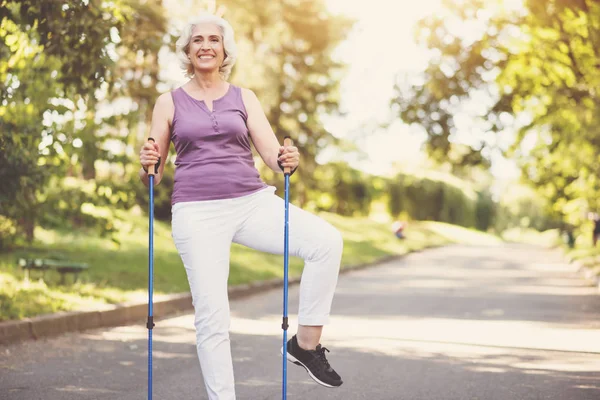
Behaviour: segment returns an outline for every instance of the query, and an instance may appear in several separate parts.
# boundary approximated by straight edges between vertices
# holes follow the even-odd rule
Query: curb
[[[29,340],[37,340],[42,338],[55,336],[69,332],[80,332],[90,329],[119,326],[137,322],[144,323],[147,317],[148,304],[144,303],[128,303],[116,305],[112,309],[97,311],[84,311],[62,312],[14,321],[0,322],[0,345]],[[187,292],[165,296],[161,299],[153,302],[153,314],[156,320],[175,313],[193,309],[191,293]],[[242,298],[268,290],[283,287],[283,279],[276,278],[247,284],[242,284],[228,287],[229,300]],[[373,262],[344,267],[340,269],[340,275],[378,265],[400,258],[407,254],[387,256]],[[289,286],[295,285],[300,282],[300,276],[288,279]],[[410,253],[420,251],[416,250]]]

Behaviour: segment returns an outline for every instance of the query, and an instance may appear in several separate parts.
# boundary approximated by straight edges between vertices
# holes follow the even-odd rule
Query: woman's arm
[[[153,138],[154,142],[149,141],[145,142],[140,152],[140,161],[143,167],[147,168],[153,168],[158,161],[159,157],[161,161],[158,169],[158,173],[155,176],[155,185],[159,184],[162,178],[164,169],[168,155],[170,136],[170,129],[172,118],[174,111],[174,104],[170,93],[164,93],[158,97],[153,112],[149,137]],[[148,187],[149,181],[147,172],[140,167],[139,176],[144,185]]]
[[[256,149],[267,166],[277,173],[283,173],[278,163],[278,159],[284,167],[289,167],[293,170],[299,165],[299,154],[297,148],[293,146],[284,147],[280,145],[259,101],[254,92],[248,89],[242,89],[242,98],[248,114],[247,126]]]

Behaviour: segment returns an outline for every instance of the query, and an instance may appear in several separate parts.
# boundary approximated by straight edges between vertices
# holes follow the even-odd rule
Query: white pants
[[[233,370],[229,337],[230,316],[227,287],[231,243],[234,242],[261,251],[283,255],[284,217],[284,200],[274,194],[275,188],[269,187],[253,194],[232,199],[177,203],[173,206],[172,225],[172,236],[186,270],[194,305],[197,350],[206,388],[210,400],[235,400],[235,394]],[[328,323],[329,316],[341,260],[343,241],[339,231],[323,219],[290,204],[289,215],[289,255],[304,258],[305,264],[301,279],[298,318],[300,325],[318,326]]]

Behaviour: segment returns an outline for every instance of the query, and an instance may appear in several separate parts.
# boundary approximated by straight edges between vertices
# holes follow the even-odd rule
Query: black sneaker
[[[298,344],[295,334],[287,343],[287,360],[297,365],[304,367],[312,379],[318,383],[326,387],[338,387],[343,383],[340,376],[331,367],[325,356],[325,351],[330,352],[327,348],[323,347],[319,344],[315,350],[303,350]],[[281,352],[283,353],[283,347]]]

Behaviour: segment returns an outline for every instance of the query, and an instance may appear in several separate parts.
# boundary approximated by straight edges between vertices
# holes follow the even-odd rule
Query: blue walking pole
[[[288,271],[289,249],[289,182],[291,171],[290,167],[284,167],[284,177],[285,183],[284,200],[285,204],[284,241],[284,282],[283,305],[283,320],[282,324],[283,334],[283,361],[282,400],[287,400],[287,339],[288,317]],[[292,146],[292,141],[290,137],[286,136],[284,139],[284,146]]]
[[[158,167],[160,163],[160,158],[159,162],[153,167],[148,168],[149,188],[149,257],[148,292],[149,296],[148,305],[148,317],[147,321],[148,337],[148,392],[147,399],[152,400],[152,330],[155,325],[153,321],[153,269],[154,265],[153,256],[153,231],[154,209],[154,176],[158,171]],[[154,142],[154,138],[149,138],[148,141]]]

